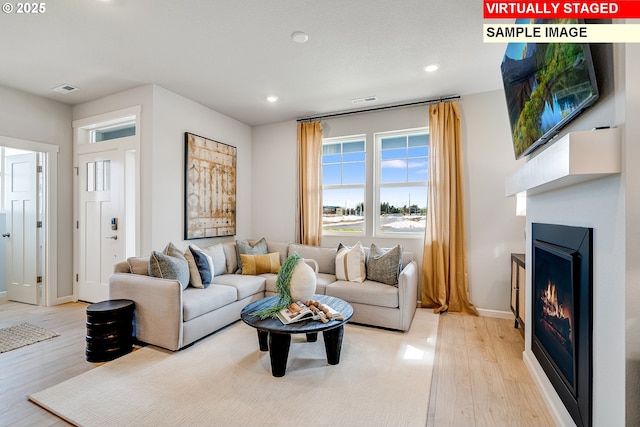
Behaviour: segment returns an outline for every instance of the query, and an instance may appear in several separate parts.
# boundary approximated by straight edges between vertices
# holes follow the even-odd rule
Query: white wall
[[[504,197],[504,177],[517,168],[511,146],[505,102],[501,91],[463,97],[460,102],[462,111],[462,134],[466,160],[466,173],[469,271],[471,300],[480,309],[508,312],[510,285],[510,252],[524,252],[524,219],[515,216],[515,199]],[[289,122],[255,127],[253,131],[253,196],[255,211],[253,219],[253,231],[256,238],[264,236],[275,240],[292,241],[295,236],[296,166],[296,122]],[[427,106],[416,107],[348,116],[323,121],[323,137],[334,137],[358,134],[367,134],[368,150],[372,149],[373,133],[394,130],[428,126]],[[364,245],[375,243],[387,246],[397,241],[408,251],[414,252],[419,265],[422,261],[423,235],[413,239],[401,238],[360,238]],[[327,236],[322,239],[322,246],[337,246],[339,242],[358,239]],[[373,203],[369,197],[366,208],[368,224],[372,222]],[[373,172],[370,166],[366,173],[371,177]],[[275,179],[264,179],[271,176]]]
[[[251,226],[252,208],[252,174],[251,128],[246,125],[158,86],[154,86],[153,148],[151,158],[146,160],[143,167],[152,167],[152,184],[147,188],[152,194],[152,216],[144,219],[152,221],[153,227],[150,249],[162,249],[170,241],[186,248],[187,242],[183,242],[184,230],[184,132],[189,132],[233,146],[237,147],[236,200],[236,236],[213,239],[201,239],[193,241],[197,245],[207,246],[217,241],[252,238]]]
[[[297,126],[295,120],[268,125],[254,127],[252,138],[252,177],[253,203],[252,228],[255,238],[264,237],[268,240],[287,242],[293,242],[295,238],[296,186],[297,174],[296,170],[297,158]]]
[[[515,197],[505,197],[505,177],[514,172],[524,161],[516,161],[512,145],[505,98],[501,90],[463,97],[461,101],[462,115],[462,132],[466,162],[466,178],[469,284],[471,300],[478,309],[510,312],[510,253],[524,253],[525,245],[525,218],[516,216]]]
[[[621,426],[625,425],[625,318],[624,301],[626,296],[625,279],[625,237],[626,233],[625,170],[620,174],[531,196],[527,200],[527,266],[531,265],[531,222],[593,227],[593,425]],[[613,52],[600,52],[604,57],[613,53],[615,67],[599,74],[602,79],[600,100],[562,133],[574,130],[588,130],[597,126],[609,125],[624,128],[626,121],[635,119],[625,115],[624,108],[625,89],[624,84],[624,45],[618,45]],[[541,378],[542,389],[561,424],[570,426],[574,424],[531,351],[531,331],[528,327],[525,331],[525,359],[535,375]],[[531,307],[531,269],[527,269],[526,298],[527,307]],[[531,310],[527,310],[525,324],[531,324]],[[617,72],[623,70],[622,76]]]
[[[626,299],[625,310],[626,320],[625,325],[626,341],[626,426],[640,426],[640,287],[640,169],[637,164],[640,157],[640,119],[640,80],[636,78],[640,73],[640,44],[629,44],[625,46],[626,104],[625,143],[623,147],[625,193],[626,199],[626,222],[625,226],[626,248]]]
[[[251,127],[156,85],[147,85],[73,107],[74,119],[89,117],[136,105],[142,105],[141,126],[141,156],[140,160],[141,176],[141,241],[140,254],[147,254],[152,250],[162,250],[168,242],[172,242],[185,249],[188,243],[183,240],[184,232],[184,132],[189,132],[237,147],[237,239],[251,238],[252,193],[251,184]],[[207,246],[217,241],[234,240],[234,236],[225,238],[193,240],[196,245]]]
[[[527,248],[531,247],[530,231],[532,222],[590,227],[594,228],[593,241],[593,395],[594,405],[593,414],[594,426],[606,425],[615,426],[624,426],[624,389],[625,385],[624,352],[625,339],[623,302],[625,297],[624,274],[624,194],[619,175],[529,197],[527,207]],[[526,328],[526,352],[534,364],[536,371],[544,376],[531,350],[531,328]],[[527,268],[527,307],[531,307],[531,270]],[[562,407],[552,387],[545,381],[546,388],[553,397],[556,407]],[[563,411],[558,410],[565,420],[565,425],[572,425],[572,421]],[[531,325],[531,310],[527,310],[525,324]],[[527,250],[527,266],[531,265],[531,254]]]
[[[72,270],[73,270],[72,257],[63,255],[73,253],[71,240],[64,237],[72,235],[73,216],[72,193],[72,173],[73,169],[72,152],[71,107],[67,105],[32,95],[6,87],[0,85],[0,135],[8,137],[54,145],[59,147],[57,168],[58,172],[57,180],[58,184],[57,193],[57,221],[56,225],[58,235],[56,253],[62,255],[57,257],[55,269],[57,270],[57,290],[53,294],[60,298],[70,297],[73,293]]]

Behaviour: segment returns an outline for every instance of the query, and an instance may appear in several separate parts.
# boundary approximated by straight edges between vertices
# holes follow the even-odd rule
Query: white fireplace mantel
[[[588,131],[572,132],[562,137],[535,157],[529,160],[511,175],[506,178],[505,185],[506,196],[514,196],[524,192],[528,195],[540,193],[603,177],[621,172],[621,145],[619,129],[615,128]]]

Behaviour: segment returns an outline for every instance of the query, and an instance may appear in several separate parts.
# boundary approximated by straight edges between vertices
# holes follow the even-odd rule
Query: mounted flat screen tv
[[[512,134],[514,151],[517,159],[525,156],[557,135],[560,129],[597,100],[599,94],[589,45],[577,43],[509,43],[501,65],[501,70]],[[535,23],[540,24],[578,24],[577,20],[559,20],[522,19],[515,22],[519,24]]]

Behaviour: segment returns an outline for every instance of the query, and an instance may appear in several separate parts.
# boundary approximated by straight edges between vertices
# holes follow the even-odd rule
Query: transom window
[[[323,234],[331,235],[352,234],[364,234],[365,228],[364,205],[365,207],[366,164],[365,135],[352,137],[323,139],[322,169],[323,183]]]
[[[116,124],[92,130],[90,133],[90,143],[96,143],[124,137],[134,136],[136,132],[136,123],[135,120],[129,122]]]
[[[376,219],[376,234],[381,235],[414,234],[424,234],[426,221],[429,144],[428,128],[421,128],[412,130],[374,134],[378,162],[376,166],[376,192],[378,199],[375,215]]]

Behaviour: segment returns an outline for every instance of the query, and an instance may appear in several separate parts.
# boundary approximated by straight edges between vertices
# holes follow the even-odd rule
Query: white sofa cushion
[[[298,253],[302,258],[315,260],[318,264],[318,272],[320,273],[335,274],[335,266],[336,248],[321,247],[290,243],[288,251],[288,256]]]
[[[351,303],[357,303],[384,307],[395,308],[399,307],[399,303],[398,288],[377,282],[366,280],[362,283],[339,280],[325,287],[326,295],[333,296],[342,299]]]
[[[231,286],[217,285],[212,284],[205,289],[193,288],[188,288],[184,290],[182,295],[183,303],[183,320],[185,322],[229,304],[237,300],[237,289]]]
[[[268,253],[278,252],[280,256],[280,264],[282,265],[287,258],[288,254],[289,243],[279,242],[267,242]]]
[[[214,277],[212,284],[216,284],[230,286],[237,289],[237,299],[241,300],[257,293],[264,292],[265,288],[265,278],[261,276],[257,276],[236,274],[225,274],[223,275]]]

